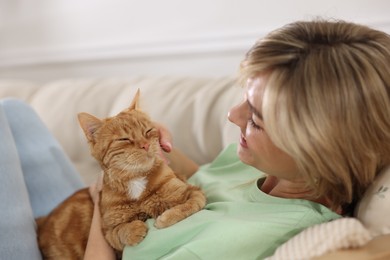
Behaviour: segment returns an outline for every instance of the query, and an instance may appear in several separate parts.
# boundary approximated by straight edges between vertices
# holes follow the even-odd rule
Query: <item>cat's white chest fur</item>
[[[136,178],[129,181],[128,186],[128,194],[131,199],[138,199],[141,195],[145,189],[147,184],[147,180],[146,177],[138,177],[140,178]]]

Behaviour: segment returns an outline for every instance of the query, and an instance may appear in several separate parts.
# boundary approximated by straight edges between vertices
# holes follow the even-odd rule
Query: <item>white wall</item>
[[[312,0],[198,0],[194,1],[174,0],[155,1],[145,0],[0,0],[0,77],[33,79],[42,81],[66,77],[124,76],[141,74],[156,75],[175,74],[180,75],[211,76],[230,75],[236,72],[238,64],[245,52],[257,38],[261,37],[269,31],[297,19],[309,19],[317,16],[342,19],[366,24],[390,33],[390,0],[328,0],[324,1]]]

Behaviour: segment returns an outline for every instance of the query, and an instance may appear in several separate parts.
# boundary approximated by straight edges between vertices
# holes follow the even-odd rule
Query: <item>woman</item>
[[[154,258],[175,259],[239,259],[263,258],[272,254],[276,247],[306,227],[314,224],[328,221],[350,213],[355,203],[375,177],[378,171],[390,162],[390,65],[390,35],[355,24],[342,22],[313,21],[293,23],[273,32],[255,44],[249,51],[241,66],[240,79],[245,88],[245,97],[240,104],[231,109],[228,119],[242,129],[236,153],[242,165],[232,156],[232,148],[228,148],[210,165],[202,167],[189,181],[202,187],[208,198],[207,209],[190,217],[187,223],[178,223],[169,230],[154,230],[152,224],[146,238],[139,246],[125,248],[124,259]],[[233,208],[241,204],[239,211],[256,219],[257,225],[244,217],[238,216]],[[244,175],[248,169],[245,163],[267,174]],[[255,192],[251,191],[253,184],[242,185],[244,180],[257,177]],[[257,210],[246,204],[255,202]],[[216,195],[216,189],[228,191]]]
[[[261,259],[271,255],[277,247],[302,230],[315,224],[329,221],[350,213],[351,209],[380,169],[390,162],[390,75],[387,70],[390,66],[390,38],[387,34],[354,24],[342,22],[313,21],[292,23],[271,33],[251,48],[241,65],[240,80],[245,90],[244,100],[229,112],[229,119],[241,129],[239,144],[230,146],[209,165],[199,167],[170,145],[170,135],[165,128],[160,127],[162,134],[161,145],[168,153],[172,169],[185,169],[191,183],[201,186],[207,195],[208,203],[205,209],[168,228],[159,230],[153,227],[153,220],[148,220],[149,232],[139,245],[125,248],[123,259]],[[25,201],[17,214],[10,214],[2,227],[16,218],[23,216],[23,226],[32,227],[33,217],[46,213],[59,201],[46,201],[44,209],[36,210],[34,190],[43,185],[36,183],[42,175],[33,178],[23,177],[38,169],[42,165],[34,160],[35,146],[43,147],[39,154],[46,154],[46,167],[59,178],[46,187],[57,191],[63,196],[80,186],[76,178],[64,189],[63,171],[74,172],[56,143],[37,121],[32,112],[22,104],[9,101],[0,106],[0,133],[6,144],[2,149],[6,157],[0,156],[1,171],[15,171],[20,178],[16,181],[14,175],[2,182],[0,198],[7,198],[8,193],[16,189],[21,191],[20,198],[10,197],[2,212],[18,200]],[[114,252],[106,243],[100,231],[99,210],[96,206],[85,259],[115,259]],[[3,233],[13,237],[13,241],[24,238],[28,234],[28,243],[0,245],[2,256],[14,247],[21,254],[14,259],[31,259],[39,255],[34,239],[34,230],[24,233],[14,231],[27,230],[9,225]],[[27,132],[17,116],[30,117],[26,125],[37,130]],[[52,179],[53,175],[44,177],[43,182]],[[95,202],[99,200],[92,186]],[[37,145],[37,140],[44,140]]]

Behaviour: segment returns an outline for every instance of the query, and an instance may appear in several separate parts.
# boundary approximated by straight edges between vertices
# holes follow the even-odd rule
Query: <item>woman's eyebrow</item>
[[[247,103],[252,113],[253,113],[261,120],[263,120],[263,117],[261,113],[255,109],[253,105],[248,101],[250,100],[247,100]]]

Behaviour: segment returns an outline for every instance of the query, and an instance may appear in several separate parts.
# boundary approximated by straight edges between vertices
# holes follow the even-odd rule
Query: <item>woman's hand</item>
[[[198,170],[199,166],[193,161],[183,153],[177,149],[173,148],[172,143],[172,136],[168,128],[161,124],[156,122],[152,122],[158,130],[160,135],[160,145],[163,151],[168,154],[162,154],[162,157],[176,173],[186,178],[190,177]]]
[[[103,182],[103,178],[104,172],[103,172],[99,175],[98,179],[89,186],[89,191],[92,199],[94,203],[94,205],[97,205],[99,203],[100,197],[100,192],[102,189]]]
[[[94,203],[94,208],[91,226],[84,258],[84,260],[113,260],[116,258],[115,253],[112,247],[106,241],[102,232],[101,225],[101,220],[99,204],[100,196],[100,191],[102,190],[103,180],[103,173],[98,178],[96,182],[89,187],[89,191],[91,195],[92,199]]]
[[[153,123],[158,130],[159,131],[160,141],[160,145],[163,150],[163,151],[168,153],[171,152],[172,148],[172,136],[168,128],[161,124],[156,122],[153,122]]]

